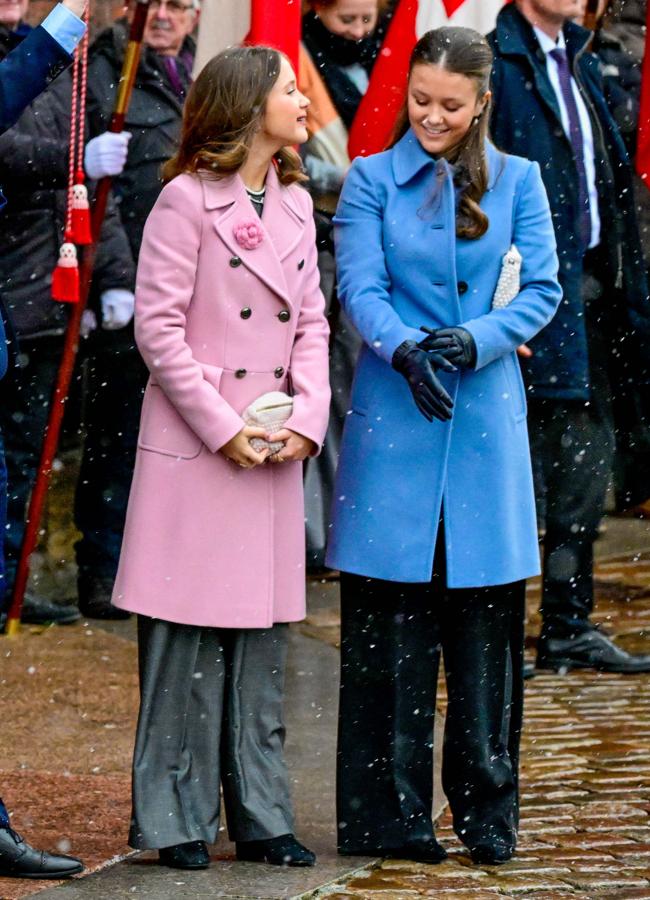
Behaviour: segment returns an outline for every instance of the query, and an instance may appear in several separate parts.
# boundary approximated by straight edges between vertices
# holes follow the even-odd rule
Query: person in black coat
[[[536,661],[539,668],[589,668],[626,673],[650,671],[650,655],[628,655],[589,622],[593,603],[593,550],[613,464],[616,437],[620,439],[635,423],[639,408],[638,388],[650,381],[650,308],[646,275],[634,211],[631,170],[623,142],[604,97],[598,60],[587,49],[593,35],[570,20],[582,12],[581,0],[517,0],[499,13],[496,29],[488,37],[494,52],[492,134],[501,150],[539,161],[552,210],[558,248],[563,299],[554,320],[521,353],[529,400],[529,429],[538,485],[538,503],[545,522],[542,610],[543,622]]]
[[[51,299],[51,279],[63,238],[67,193],[71,103],[71,77],[67,71],[27,108],[15,125],[0,137],[0,179],[8,204],[0,218],[0,294],[19,342],[16,363],[3,387],[0,408],[0,425],[6,445],[9,489],[7,528],[5,532],[7,601],[12,590],[24,532],[26,507],[35,476],[49,410],[49,403],[63,348],[63,338],[71,307]],[[94,303],[100,307],[117,294],[133,295],[135,272],[129,244],[113,203],[105,220],[93,280]],[[80,618],[76,607],[65,607],[28,592],[23,609],[22,621],[33,623],[52,621],[65,625]],[[28,25],[13,29],[0,18],[0,56],[30,37]]]
[[[33,31],[28,40],[11,52],[0,64],[0,134],[13,125],[27,106],[46,88],[52,77],[61,72],[71,61],[71,52],[86,30],[79,19],[85,7],[85,0],[64,0],[63,4],[44,23]],[[33,848],[12,828],[6,807],[0,798],[0,877],[53,878],[65,878],[83,871],[83,864],[76,858],[53,854]],[[4,568],[2,542],[6,513],[6,474],[3,448],[0,434],[0,606],[4,590]],[[3,328],[5,316],[3,312],[0,328],[0,379],[5,375],[8,363],[7,345]]]
[[[165,4],[152,2],[145,27],[142,53],[124,131],[131,135],[125,164],[113,150],[117,137],[108,131],[128,37],[128,20],[120,20],[100,34],[90,49],[88,107],[90,134],[94,136],[87,150],[87,169],[94,177],[113,176],[113,193],[133,258],[137,263],[144,225],[162,187],[161,167],[176,151],[180,133],[183,104],[190,82],[196,46],[190,35],[197,21],[197,6],[190,0],[174,0]],[[80,608],[89,617],[110,618],[127,615],[110,604],[119,555],[137,443],[141,402],[148,375],[134,341],[132,325],[117,331],[97,330],[89,339],[87,434],[75,505],[75,522],[83,536],[76,546]]]

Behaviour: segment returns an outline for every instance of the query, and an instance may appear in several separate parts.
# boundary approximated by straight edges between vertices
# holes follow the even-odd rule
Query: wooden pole
[[[53,395],[37,473],[28,508],[26,527],[17,568],[15,583],[5,631],[8,636],[14,636],[19,632],[21,612],[30,568],[31,555],[36,547],[45,499],[49,485],[53,463],[57,450],[65,408],[77,356],[82,315],[87,305],[99,240],[112,179],[108,176],[98,182],[94,197],[91,219],[93,242],[84,248],[80,264],[80,301],[73,305],[66,332],[62,356]],[[150,0],[137,0],[118,88],[117,99],[108,131],[122,132],[140,59],[143,36]]]

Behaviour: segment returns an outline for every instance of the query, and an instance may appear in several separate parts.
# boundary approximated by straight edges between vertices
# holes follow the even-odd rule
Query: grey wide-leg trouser
[[[222,782],[230,838],[237,841],[264,840],[294,831],[288,777],[283,757],[284,729],[282,709],[288,626],[280,623],[269,629],[220,629],[191,626],[138,616],[138,633],[141,700],[133,762],[133,812],[128,844],[136,849],[159,848],[200,839],[212,844],[217,838],[220,810],[219,786]]]

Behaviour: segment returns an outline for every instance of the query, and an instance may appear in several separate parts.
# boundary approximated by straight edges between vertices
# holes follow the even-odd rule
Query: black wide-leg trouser
[[[350,854],[396,849],[432,837],[433,764],[433,730],[440,649],[443,653],[448,696],[443,755],[443,786],[451,807],[455,832],[467,847],[515,847],[518,822],[518,768],[523,699],[523,652],[525,581],[489,588],[447,590],[443,567],[437,565],[431,584],[394,583],[341,573],[342,637],[337,776],[338,843],[341,853]]]

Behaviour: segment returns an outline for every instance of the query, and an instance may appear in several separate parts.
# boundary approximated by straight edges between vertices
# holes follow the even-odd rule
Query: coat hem
[[[111,604],[118,609],[122,609],[131,613],[177,624],[198,627],[230,629],[267,629],[279,624],[288,624],[304,621],[306,617],[306,608],[299,614],[267,619],[263,621],[249,622],[233,622],[232,619],[215,621],[199,621],[188,616],[175,616],[166,611],[164,615],[157,614],[148,608],[139,607],[136,603],[131,604],[123,599],[118,600],[114,598]]]

